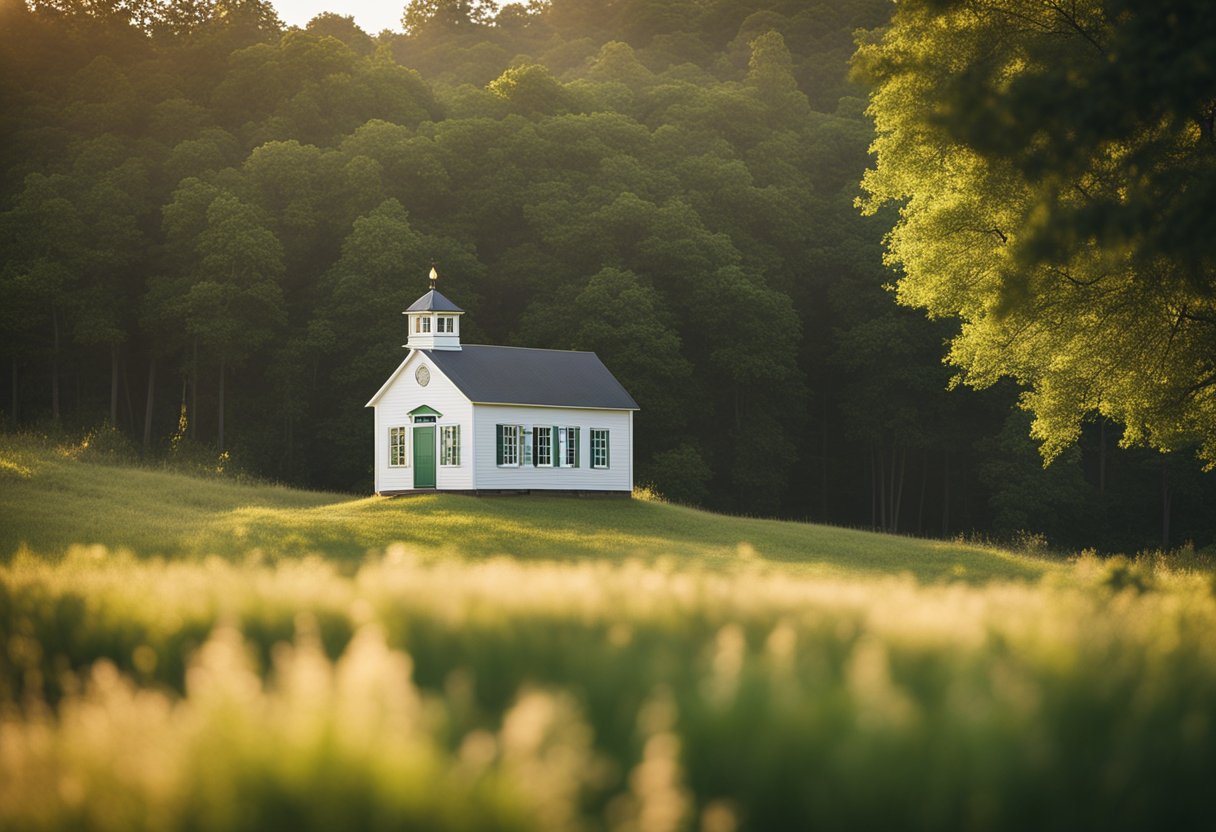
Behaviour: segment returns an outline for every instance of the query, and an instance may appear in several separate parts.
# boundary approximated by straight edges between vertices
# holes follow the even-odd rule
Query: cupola
[[[438,277],[436,269],[432,267],[429,275],[430,289],[402,313],[407,316],[408,334],[407,348],[426,350],[460,350],[460,316],[464,314],[463,310],[435,289]]]

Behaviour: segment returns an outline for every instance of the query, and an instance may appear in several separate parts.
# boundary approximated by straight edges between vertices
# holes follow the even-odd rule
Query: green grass
[[[5,562],[0,563],[0,829],[197,830],[426,829],[675,830],[1212,828],[1208,783],[1216,761],[1216,601],[1212,573],[1161,559],[1041,561],[995,550],[803,525],[721,517],[655,503],[517,498],[352,499],[83,462],[33,440],[0,439],[0,507]]]
[[[253,549],[277,558],[316,554],[328,559],[356,563],[393,543],[469,559],[504,556],[533,560],[601,559],[613,561],[666,558],[703,567],[731,568],[751,560],[785,565],[802,575],[888,575],[906,572],[923,581],[963,579],[976,582],[999,578],[1036,578],[1056,567],[1052,563],[991,548],[798,523],[722,516],[650,501],[536,496],[481,498],[452,495],[388,498],[351,496],[236,483],[153,470],[89,464],[35,440],[2,437],[0,449],[0,556],[10,557],[21,545],[42,553],[61,551],[76,543],[129,549],[139,555],[244,557]]]

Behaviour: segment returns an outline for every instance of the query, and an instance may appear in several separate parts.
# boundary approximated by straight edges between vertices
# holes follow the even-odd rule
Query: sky
[[[326,11],[354,17],[356,23],[365,31],[373,35],[386,28],[401,31],[400,22],[407,0],[271,0],[284,24],[303,27],[308,21],[318,14]]]

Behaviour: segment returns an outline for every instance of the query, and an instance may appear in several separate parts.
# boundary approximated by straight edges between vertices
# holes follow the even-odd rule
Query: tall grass
[[[1216,604],[1210,571],[1157,561],[1046,561],[983,546],[915,540],[807,525],[722,517],[653,502],[436,497],[390,500],[304,492],[85,462],[81,453],[34,440],[0,437],[0,829],[518,829],[638,832],[883,828],[942,829],[1211,828],[1206,790],[1216,759]]]
[[[1210,828],[1207,787],[1216,757],[1216,605],[1210,575],[1086,558],[1035,581],[923,584],[909,575],[823,577],[756,560],[731,570],[697,568],[677,559],[552,561],[453,558],[398,545],[366,557],[354,570],[316,557],[299,561],[141,559],[97,547],[73,549],[55,562],[22,553],[0,569],[0,702],[0,826],[12,828],[179,829],[487,828],[677,830],[820,828]]]

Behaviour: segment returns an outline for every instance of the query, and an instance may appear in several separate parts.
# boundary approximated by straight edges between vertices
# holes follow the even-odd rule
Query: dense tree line
[[[1080,439],[1044,470],[1013,386],[951,391],[941,345],[959,334],[952,319],[932,320],[892,302],[881,242],[896,218],[890,207],[863,217],[853,206],[874,136],[863,89],[848,79],[855,31],[881,29],[891,11],[885,0],[560,0],[504,5],[468,0],[414,0],[404,10],[405,34],[363,32],[347,17],[322,14],[303,29],[286,29],[265,2],[205,0],[104,4],[66,0],[2,5],[0,159],[0,347],[12,364],[4,403],[10,424],[86,427],[107,419],[152,457],[182,447],[227,452],[248,471],[306,486],[366,490],[370,482],[370,418],[362,406],[401,358],[402,310],[425,289],[425,273],[437,263],[443,290],[467,310],[464,341],[596,350],[638,400],[637,474],[670,497],[726,510],[807,518],[923,534],[1042,532],[1062,544],[1135,548],[1168,540],[1208,542],[1216,535],[1216,488],[1184,449],[1171,455],[1117,447],[1123,429],[1105,417],[1080,426]]]

